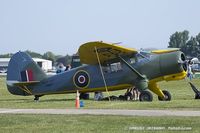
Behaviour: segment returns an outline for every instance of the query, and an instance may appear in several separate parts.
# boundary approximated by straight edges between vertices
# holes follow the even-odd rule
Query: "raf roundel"
[[[86,88],[89,84],[90,80],[89,75],[86,71],[81,70],[77,72],[76,72],[73,78],[74,83],[77,88]]]

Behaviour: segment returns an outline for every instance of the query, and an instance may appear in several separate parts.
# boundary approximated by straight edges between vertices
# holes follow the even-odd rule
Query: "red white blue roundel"
[[[76,87],[80,88],[84,88],[88,86],[90,79],[89,78],[89,74],[86,72],[82,70],[79,71],[75,73],[77,74],[74,75],[74,80],[73,78],[74,81],[74,85],[75,83]]]

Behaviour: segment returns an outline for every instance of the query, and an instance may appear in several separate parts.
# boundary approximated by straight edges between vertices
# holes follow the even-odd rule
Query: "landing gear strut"
[[[162,91],[165,96],[164,99],[158,96],[158,100],[161,101],[171,101],[171,95],[168,91],[164,90]]]

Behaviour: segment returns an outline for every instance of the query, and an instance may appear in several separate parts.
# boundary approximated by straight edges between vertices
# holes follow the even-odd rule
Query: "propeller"
[[[178,64],[182,65],[182,66],[185,72],[186,70],[187,72],[187,64],[188,64],[185,58],[185,56],[182,52],[181,56],[178,61]]]

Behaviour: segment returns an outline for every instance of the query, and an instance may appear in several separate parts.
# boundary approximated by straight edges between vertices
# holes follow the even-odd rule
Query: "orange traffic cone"
[[[77,109],[80,108],[79,93],[77,89],[76,97],[76,101],[75,105]]]

